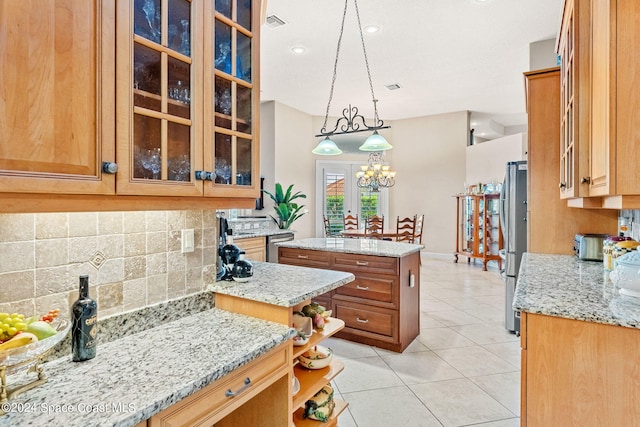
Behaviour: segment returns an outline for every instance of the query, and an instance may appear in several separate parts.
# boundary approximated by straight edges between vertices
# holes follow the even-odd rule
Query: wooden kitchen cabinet
[[[232,427],[242,425],[248,425],[261,427],[288,426],[291,410],[289,397],[291,392],[292,347],[291,342],[287,342],[232,372],[192,395],[184,399],[147,420],[147,427],[165,427],[203,425],[214,425],[218,427]]]
[[[521,330],[522,364],[521,377],[521,425],[529,427],[570,425],[581,426],[640,426],[640,410],[635,392],[640,382],[640,373],[635,355],[640,354],[640,335],[637,329],[522,312]]]
[[[69,0],[46,0],[26,6],[3,2],[0,6],[0,85],[3,95],[0,100],[0,212],[62,212],[92,210],[174,209],[178,202],[183,209],[201,208],[253,207],[259,194],[259,51],[260,1],[168,0],[91,1]],[[232,66],[230,70],[215,68],[226,58]]]
[[[245,251],[245,258],[249,260],[256,261],[266,262],[266,237],[253,237],[251,238],[235,238],[233,243],[241,249],[241,250]]]
[[[572,198],[586,196],[586,188],[580,182],[580,174],[585,174],[588,167],[588,148],[590,141],[590,84],[591,80],[590,17],[590,0],[565,0],[563,16],[558,38],[557,50],[561,58],[560,87],[560,105],[558,109],[560,118],[560,127],[559,131],[560,139],[560,160],[559,165],[560,177],[559,186],[561,198]]]
[[[640,41],[640,30],[637,25],[637,20],[640,15],[640,4],[633,0],[566,0],[558,48],[562,56],[561,111],[562,122],[561,133],[561,153],[574,156],[573,162],[561,157],[561,185],[567,185],[561,192],[561,197],[570,198],[569,205],[577,207],[600,207],[616,209],[630,209],[640,207],[640,184],[636,178],[640,170],[640,155],[636,148],[639,137],[636,130],[639,114],[640,95],[635,91],[640,57],[636,47]],[[568,149],[574,139],[572,151]]]
[[[472,259],[480,259],[483,263],[483,270],[487,271],[487,261],[496,260],[501,268],[502,262],[499,251],[503,246],[503,238],[500,225],[499,210],[499,194],[483,194],[479,195],[455,195],[457,204],[456,227],[456,250],[454,254],[456,264],[460,255],[466,257],[469,263]]]
[[[294,346],[291,357],[292,375],[298,378],[300,385],[300,392],[288,399],[291,403],[289,415],[296,427],[332,427],[336,426],[339,415],[347,408],[348,403],[334,397],[335,407],[329,420],[325,423],[304,418],[304,412],[305,402],[315,395],[322,388],[344,370],[343,362],[334,357],[330,365],[322,369],[310,370],[303,367],[297,363],[297,357],[314,346],[320,344],[327,338],[332,336],[345,327],[345,322],[334,317],[329,317],[323,329],[315,329],[308,342],[302,346]],[[303,307],[312,301],[308,299],[293,307],[278,306],[224,294],[219,292],[216,296],[216,307],[222,309],[233,312],[289,325],[293,325],[293,311],[301,311]],[[270,424],[284,426],[285,424]],[[292,392],[290,388],[290,397]]]
[[[167,195],[221,197],[250,197],[256,199],[259,195],[258,121],[259,111],[259,48],[260,2],[233,0],[223,3],[210,0],[174,0],[162,3],[158,0],[138,0],[118,3],[117,56],[117,104],[118,134],[117,155],[121,162],[117,185],[117,194]],[[221,10],[215,10],[215,3],[219,3]]]
[[[36,2],[0,2],[0,130],[0,192],[29,193],[115,194],[115,176],[102,173],[102,162],[115,162],[114,127],[114,75],[115,54],[113,32],[115,21],[113,2],[98,0],[44,0]]]
[[[525,81],[528,124],[527,195],[527,248],[528,252],[559,254],[573,254],[573,238],[579,233],[615,234],[617,229],[617,211],[606,209],[577,209],[568,206],[566,201],[559,198],[557,191],[557,174],[561,161],[561,154],[557,148],[559,144],[561,118],[557,113],[560,108],[560,89],[561,79],[560,70],[556,67],[548,69],[533,71],[525,73]]]
[[[345,322],[345,327],[335,335],[342,338],[398,352],[402,352],[415,338],[419,333],[419,309],[420,253],[416,252],[399,258],[381,256],[279,247],[279,263],[351,272],[355,275],[355,280],[319,297],[313,299],[333,310],[333,316]]]

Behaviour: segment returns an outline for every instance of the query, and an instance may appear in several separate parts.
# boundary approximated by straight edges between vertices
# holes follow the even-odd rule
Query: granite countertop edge
[[[424,246],[420,244],[413,244],[374,239],[336,238],[308,238],[279,243],[275,243],[277,247],[313,250],[344,253],[389,257],[400,258],[422,250]]]
[[[513,304],[513,309],[529,313],[545,315],[575,320],[640,329],[640,299],[618,294],[619,289],[609,278],[608,272],[604,270],[603,262],[583,261],[571,255],[563,255],[524,253],[522,259]]]
[[[98,346],[96,358],[83,362],[72,362],[69,355],[43,365],[49,381],[9,401],[31,410],[14,411],[0,417],[0,426],[61,425],[68,427],[111,426],[132,427],[158,413],[283,343],[295,334],[295,330],[287,326],[214,308]],[[91,411],[83,413],[80,405],[96,406],[122,404],[123,411]],[[24,384],[28,378],[20,373],[8,379],[10,385]],[[66,406],[74,409],[67,413],[52,411],[46,408]]]
[[[277,229],[268,229],[264,230],[256,229],[255,231],[251,230],[252,231],[247,231],[243,230],[238,232],[234,232],[232,235],[233,239],[241,240],[242,239],[258,237],[266,237],[276,235],[295,233],[291,230]]]
[[[355,280],[355,276],[351,273],[346,272],[305,267],[282,264],[251,261],[254,266],[254,275],[246,282],[222,281],[209,285],[208,290],[218,294],[222,294],[260,302],[285,307],[293,307],[308,299],[318,296],[335,289]]]

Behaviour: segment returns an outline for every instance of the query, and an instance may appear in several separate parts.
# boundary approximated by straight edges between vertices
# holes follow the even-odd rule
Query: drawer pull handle
[[[246,377],[244,381],[244,386],[241,387],[236,391],[235,392],[230,389],[229,389],[225,392],[225,396],[228,397],[235,397],[246,389],[251,385],[251,381],[249,377]]]
[[[356,321],[362,323],[367,323],[370,321],[367,319],[362,319],[358,317],[356,317]]]
[[[368,262],[364,261],[356,261],[356,264],[362,266],[368,266]]]
[[[298,255],[296,256],[300,259],[308,259],[308,256],[306,255]]]
[[[370,289],[369,288],[367,285],[367,287],[363,287],[359,285],[356,285],[356,287],[358,290],[362,290],[366,291]]]

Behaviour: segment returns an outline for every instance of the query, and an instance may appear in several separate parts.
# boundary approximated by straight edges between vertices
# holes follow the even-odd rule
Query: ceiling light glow
[[[306,48],[302,46],[295,46],[291,48],[291,51],[295,54],[303,54],[305,51],[306,53]]]
[[[379,31],[380,29],[380,27],[376,25],[368,25],[364,27],[364,31],[367,33],[374,33]]]

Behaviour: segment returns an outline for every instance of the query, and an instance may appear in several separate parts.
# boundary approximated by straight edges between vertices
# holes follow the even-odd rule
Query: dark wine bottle
[[[81,275],[79,281],[79,299],[72,305],[72,361],[84,361],[94,358],[96,354],[97,318],[97,303],[89,297],[89,277],[86,275]]]

